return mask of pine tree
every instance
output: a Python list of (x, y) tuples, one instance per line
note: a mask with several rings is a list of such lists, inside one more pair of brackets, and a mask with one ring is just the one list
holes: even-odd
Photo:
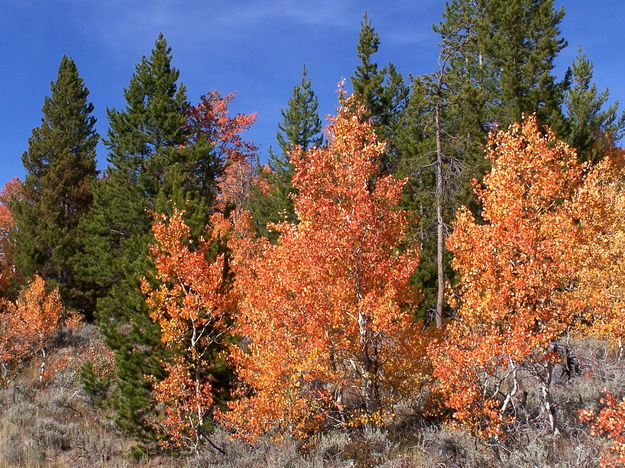
[(483, 148), (492, 125), (497, 123), (502, 129), (526, 115), (536, 113), (540, 121), (559, 133), (564, 132), (564, 120), (561, 109), (568, 80), (558, 83), (552, 73), (556, 56), (566, 43), (559, 35), (558, 26), (564, 16), (564, 9), (555, 10), (553, 0), (454, 0), (447, 4), (441, 23), (433, 28), (441, 35), (441, 56), (445, 62), (445, 93), (441, 119), (447, 139), (444, 145), (449, 156), (457, 159), (464, 169), (460, 182), (459, 203), (468, 203), (475, 208), (470, 182), (474, 178), (480, 179), (488, 165), (483, 156)]
[(552, 73), (556, 55), (567, 44), (559, 35), (558, 26), (564, 14), (563, 10), (555, 10), (552, 0), (452, 0), (446, 4), (442, 22), (433, 28), (441, 37), (438, 71), (421, 79), (425, 86), (424, 107), (429, 111), (429, 125), (424, 126), (431, 142), (428, 150), (404, 164), (411, 166), (435, 167), (436, 176), (421, 171), (433, 185), (419, 184), (425, 195), (415, 197), (420, 203), (413, 209), (427, 216), (436, 216), (436, 220), (420, 224), (436, 227), (436, 247), (432, 241), (433, 232), (426, 232), (423, 247), (422, 280), (428, 282), (431, 277), (428, 258), (436, 258), (436, 284), (421, 284), (427, 298), (434, 296), (428, 292), (437, 290), (436, 320), (441, 323), (443, 282), (449, 280), (444, 239), (455, 208), (461, 204), (468, 205), (479, 217), (479, 209), (472, 191), (472, 180), (481, 178), (489, 166), (483, 150), (489, 132), (494, 124), (504, 127), (528, 114), (536, 113), (541, 123), (549, 123), (560, 135), (565, 129), (561, 108), (568, 79), (558, 83)]
[(504, 128), (513, 122), (519, 121), (523, 115), (529, 115), (535, 112), (542, 123), (548, 124), (555, 129), (562, 125), (561, 107), (563, 96), (563, 89), (568, 83), (558, 83), (553, 75), (555, 57), (568, 44), (560, 36), (558, 27), (564, 16), (564, 7), (556, 10), (553, 0), (489, 0), (484, 2), (483, 14), (478, 31), (479, 42), (489, 63), (490, 70), (498, 81), (496, 101), (493, 103), (494, 121)]
[(595, 162), (605, 154), (606, 146), (622, 137), (625, 131), (625, 113), (618, 115), (618, 103), (615, 103), (606, 109), (602, 110), (608, 99), (610, 93), (607, 89), (599, 94), (596, 84), (592, 83), (593, 69), (592, 63), (579, 48), (578, 55), (572, 65), (572, 81), (573, 85), (568, 91), (565, 98), (568, 122), (568, 142), (577, 149), (579, 159)]
[[(308, 70), (304, 64), (300, 83), (294, 86), (292, 95), (288, 102), (288, 107), (280, 111), (284, 121), (278, 125), (277, 139), (282, 153), (277, 158), (288, 156), (295, 147), (300, 147), (302, 154), (313, 146), (319, 147), (322, 142), (322, 124), (318, 112), (318, 101), (311, 86), (311, 80), (308, 76)], [(294, 172), (292, 164), (284, 159), (275, 159), (274, 170), (279, 165), (284, 168), (288, 164), (290, 172)], [(283, 161), (287, 164), (279, 164)]]
[[(304, 66), (300, 83), (294, 86), (292, 95), (288, 102), (287, 108), (280, 111), (284, 121), (278, 124), (277, 140), (281, 151), (277, 153), (271, 151), (269, 159), (269, 170), (260, 171), (258, 183), (253, 187), (248, 207), (252, 214), (255, 230), (260, 235), (274, 240), (278, 237), (276, 232), (268, 230), (267, 224), (286, 220), (292, 223), (298, 222), (294, 210), (292, 196), (295, 192), (292, 182), (294, 169), (290, 159), (292, 151), (299, 147), (302, 154), (314, 146), (320, 147), (323, 141), (321, 120), (318, 113), (318, 101), (312, 89), (306, 66)], [(269, 187), (268, 191), (261, 190), (262, 185)]]
[(372, 119), (378, 138), (388, 144), (385, 153), (381, 158), (381, 173), (391, 173), (396, 172), (401, 156), (398, 151), (398, 144), (395, 137), (399, 121), (406, 105), (409, 93), (409, 88), (404, 82), (403, 78), (392, 63), (380, 69), (377, 63), (372, 60), (372, 56), (379, 51), (380, 38), (367, 14), (365, 12), (361, 25), (357, 47), (357, 52), (360, 62), (357, 66), (351, 78), (354, 94), (358, 103), (364, 106), (366, 111), (361, 116), (366, 119)]
[(432, 102), (428, 83), (421, 77), (414, 77), (407, 105), (401, 117), (396, 136), (399, 151), (402, 156), (395, 176), (409, 178), (404, 188), (402, 207), (416, 213), (417, 223), (412, 226), (411, 235), (420, 246), (421, 259), (417, 268), (411, 279), (412, 283), (416, 290), (421, 291), (422, 297), (419, 310), (416, 311), (416, 316), (421, 319), (430, 316), (435, 309), (437, 291), (437, 270), (436, 257), (437, 251), (435, 234), (437, 230), (436, 203), (436, 166), (434, 157), (436, 149), (431, 114), (432, 112)]
[(80, 219), (92, 203), (92, 186), (97, 174), (95, 158), (98, 136), (94, 128), (96, 120), (92, 115), (93, 105), (86, 100), (89, 94), (73, 60), (65, 55), (61, 60), (56, 81), (51, 83), (51, 95), (45, 98), (41, 126), (32, 130), (27, 151), (21, 157), (27, 173), (21, 191), (21, 197), (10, 204), (17, 228), (15, 232), (15, 263), (18, 271), (24, 278), (32, 278), (36, 273), (50, 284), (59, 287), (65, 304), (70, 307), (82, 310), (89, 309), (89, 301), (80, 293), (84, 284), (76, 273), (73, 255), (78, 251), (77, 230)]
[(81, 265), (83, 273), (98, 285), (97, 319), (107, 343), (115, 352), (118, 377), (113, 405), (117, 411), (116, 423), (121, 430), (148, 441), (153, 437), (153, 429), (149, 423), (149, 416), (153, 410), (152, 383), (144, 377), (149, 374), (158, 378), (163, 376), (161, 361), (164, 357), (157, 325), (151, 321), (140, 288), (140, 279), (148, 274), (152, 267), (148, 254), (148, 245), (151, 241), (151, 215), (170, 169), (179, 156), (180, 147), (187, 141), (189, 133), (185, 126), (189, 104), (184, 86), (178, 83), (179, 71), (173, 67), (171, 50), (160, 34), (149, 57), (143, 57), (124, 92), (126, 106), (124, 110), (108, 110), (110, 126), (105, 143), (109, 150), (109, 168), (94, 190), (94, 207), (85, 218), (81, 227), (85, 234), (85, 247), (88, 253)]

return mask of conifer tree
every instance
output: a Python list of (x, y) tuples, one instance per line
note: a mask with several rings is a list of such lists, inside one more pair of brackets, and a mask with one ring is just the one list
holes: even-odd
[[(288, 102), (288, 107), (280, 112), (284, 121), (278, 124), (277, 140), (282, 153), (275, 158), (274, 170), (278, 168), (280, 157), (288, 156), (295, 147), (300, 147), (302, 154), (314, 146), (321, 147), (322, 139), (322, 124), (318, 112), (318, 101), (311, 86), (311, 80), (308, 76), (308, 70), (304, 64), (300, 83), (294, 86), (292, 95)], [(289, 166), (289, 171), (293, 173), (293, 165), (290, 161), (285, 161)], [(279, 164), (283, 167), (287, 164)]]
[(618, 140), (623, 136), (625, 129), (625, 113), (618, 115), (618, 103), (615, 103), (606, 109), (602, 110), (608, 99), (610, 93), (607, 89), (599, 94), (596, 84), (592, 83), (593, 69), (592, 63), (579, 48), (578, 55), (572, 65), (572, 86), (567, 92), (565, 100), (568, 122), (568, 142), (577, 149), (579, 159), (595, 162), (604, 154), (611, 141)]
[(559, 84), (552, 73), (556, 56), (567, 44), (559, 35), (558, 26), (564, 16), (564, 9), (555, 10), (553, 0), (519, 0), (515, 1), (495, 0), (454, 0), (447, 4), (441, 23), (434, 28), (441, 36), (441, 56), (446, 59), (444, 104), (441, 117), (447, 139), (444, 145), (449, 156), (455, 156), (464, 169), (461, 181), (460, 202), (465, 203), (473, 198), (469, 182), (475, 177), (480, 178), (488, 167), (483, 156), (483, 147), (492, 124), (497, 124), (503, 128), (527, 115), (535, 113), (541, 123), (548, 124), (559, 134), (564, 131), (564, 120), (561, 110), (567, 79)]
[(88, 300), (80, 293), (84, 283), (79, 280), (73, 259), (78, 249), (77, 227), (81, 218), (92, 203), (92, 186), (97, 174), (95, 158), (98, 136), (94, 127), (96, 120), (92, 115), (93, 105), (86, 100), (89, 94), (73, 60), (65, 55), (61, 60), (56, 81), (51, 83), (51, 95), (45, 98), (42, 113), (41, 126), (32, 130), (27, 150), (22, 157), (26, 175), (21, 191), (21, 196), (9, 204), (17, 227), (14, 240), (16, 249), (14, 260), (18, 271), (24, 278), (31, 278), (37, 273), (47, 282), (59, 288), (64, 300), (69, 307), (85, 310), (89, 308)]
[[(435, 315), (438, 291), (437, 238), (437, 195), (446, 195), (446, 191), (436, 192), (438, 169), (436, 154), (435, 123), (432, 118), (434, 101), (432, 97), (432, 84), (430, 78), (414, 77), (407, 105), (401, 117), (396, 137), (401, 158), (396, 175), (403, 178), (407, 177), (408, 181), (404, 189), (402, 206), (416, 213), (418, 223), (412, 229), (411, 234), (421, 246), (421, 258), (417, 269), (411, 279), (413, 286), (421, 292), (422, 299), (419, 310), (415, 311), (418, 318)], [(446, 198), (442, 204), (449, 211), (449, 202)], [(443, 170), (449, 171), (449, 164), (444, 164)], [(449, 213), (445, 212), (445, 218), (449, 218)]]
[[(437, 273), (436, 286), (420, 285), (425, 292), (437, 289), (437, 323), (441, 313), (442, 283), (446, 278), (444, 237), (456, 207), (463, 203), (479, 215), (479, 209), (472, 191), (472, 180), (481, 178), (489, 166), (483, 150), (489, 132), (494, 124), (505, 126), (535, 112), (542, 123), (548, 123), (560, 135), (566, 130), (561, 108), (568, 79), (558, 83), (552, 73), (556, 55), (567, 44), (559, 35), (558, 26), (564, 14), (562, 9), (555, 11), (553, 0), (452, 0), (446, 4), (442, 22), (433, 28), (441, 37), (438, 71), (421, 79), (426, 89), (422, 105), (429, 113), (429, 124), (424, 127), (431, 143), (423, 153), (413, 155), (404, 164), (413, 169), (418, 166), (436, 168), (436, 176), (428, 175), (428, 171), (418, 171), (431, 181), (431, 185), (417, 184), (427, 193), (413, 198), (421, 201), (413, 209), (430, 217), (436, 212), (436, 221), (422, 224), (436, 227), (436, 253)], [(422, 270), (430, 264), (426, 257), (433, 258), (430, 238), (423, 245)], [(422, 280), (432, 278), (427, 269), (423, 271)]]
[(357, 102), (366, 108), (361, 118), (372, 118), (377, 137), (388, 144), (384, 154), (381, 158), (381, 173), (392, 173), (396, 171), (401, 156), (398, 151), (398, 144), (395, 137), (400, 118), (407, 102), (409, 91), (401, 75), (392, 63), (379, 69), (378, 65), (371, 57), (378, 52), (380, 44), (380, 38), (367, 14), (365, 12), (361, 25), (357, 47), (359, 62), (351, 78), (354, 93)]
[(171, 50), (160, 34), (149, 57), (143, 57), (124, 92), (126, 106), (124, 110), (108, 110), (110, 126), (105, 143), (109, 150), (109, 168), (94, 190), (94, 207), (85, 218), (82, 228), (85, 234), (85, 247), (89, 255), (82, 260), (82, 272), (98, 285), (97, 319), (108, 345), (115, 351), (118, 379), (114, 402), (117, 413), (116, 422), (119, 428), (144, 440), (149, 440), (153, 435), (152, 428), (148, 422), (154, 403), (151, 393), (152, 383), (144, 378), (147, 374), (158, 377), (163, 375), (161, 361), (163, 354), (158, 326), (150, 319), (140, 287), (140, 280), (152, 267), (148, 257), (148, 245), (151, 241), (151, 214), (173, 163), (179, 156), (180, 147), (186, 142), (189, 133), (185, 126), (189, 104), (184, 86), (178, 82), (179, 72), (171, 63), (172, 59)]
[[(320, 147), (323, 141), (321, 120), (318, 113), (318, 101), (313, 90), (306, 66), (304, 66), (300, 83), (295, 85), (286, 109), (281, 110), (283, 121), (278, 124), (277, 140), (281, 151), (275, 154), (272, 150), (269, 159), (269, 170), (260, 172), (258, 183), (253, 187), (250, 201), (248, 205), (253, 217), (256, 232), (264, 237), (268, 237), (274, 241), (277, 237), (277, 233), (267, 229), (267, 224), (286, 221), (293, 223), (298, 222), (293, 207), (292, 195), (295, 191), (292, 182), (294, 169), (291, 160), (291, 153), (298, 148), (303, 154), (314, 146)], [(261, 188), (263, 185), (268, 188), (264, 192)]]

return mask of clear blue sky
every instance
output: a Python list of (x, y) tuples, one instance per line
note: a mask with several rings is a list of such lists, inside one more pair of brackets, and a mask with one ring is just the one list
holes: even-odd
[[(60, 59), (64, 53), (74, 58), (90, 92), (100, 134), (105, 135), (107, 127), (106, 107), (123, 108), (122, 92), (142, 55), (148, 54), (158, 33), (163, 32), (173, 50), (174, 63), (179, 68), (191, 102), (196, 103), (200, 95), (215, 89), (223, 93), (238, 92), (232, 107), (235, 112), (258, 112), (258, 121), (247, 136), (259, 145), (261, 160), (265, 160), (268, 147), (275, 144), (276, 127), (294, 85), (299, 79), (303, 63), (308, 66), (322, 115), (334, 112), (336, 104), (336, 86), (341, 77), (349, 77), (357, 63), (355, 48), (362, 14), (367, 11), (381, 37), (381, 49), (377, 59), (380, 65), (392, 61), (404, 75), (430, 73), (436, 64), (438, 38), (432, 31), (432, 23), (440, 21), (444, 4), (442, 0), (389, 0), (385, 2), (369, 0), (225, 0), (0, 0), (0, 61), (3, 70), (0, 91), (0, 183), (24, 174), (20, 159), (32, 129), (39, 125), (44, 96), (49, 95), (49, 82), (55, 78)], [(612, 99), (625, 104), (625, 2), (621, 0), (566, 1), (566, 16), (561, 26), (562, 34), (570, 45), (559, 56), (557, 72), (560, 77), (581, 45), (594, 63), (596, 81), (600, 89), (609, 87)], [(99, 169), (106, 166), (106, 150), (100, 145), (98, 149)]]

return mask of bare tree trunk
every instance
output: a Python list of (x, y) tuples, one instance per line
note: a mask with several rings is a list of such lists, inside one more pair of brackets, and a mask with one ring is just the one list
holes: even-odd
[(369, 317), (361, 311), (358, 314), (359, 336), (362, 348), (364, 365), (363, 368), (363, 383), (364, 389), (365, 407), (367, 414), (371, 414), (378, 410), (377, 385), (375, 381), (376, 366), (377, 356), (371, 354), (371, 334), (369, 328)]
[(436, 145), (437, 161), (436, 165), (437, 169), (436, 184), (436, 202), (437, 224), (437, 283), (438, 283), (435, 319), (436, 328), (440, 330), (443, 326), (444, 283), (444, 264), (443, 260), (444, 246), (444, 229), (442, 209), (443, 203), (443, 161), (440, 126), (440, 100), (437, 100), (435, 107), (435, 119)]
[(42, 356), (41, 364), (40, 366), (40, 370), (39, 381), (42, 382), (45, 374), (46, 362), (45, 363), (47, 356), (46, 350), (42, 348), (41, 350)]
[(558, 427), (555, 413), (552, 405), (550, 387), (552, 376), (552, 368), (551, 364), (547, 364), (547, 375), (539, 377), (543, 410), (547, 419), (551, 431), (553, 435), (557, 435), (560, 433)]

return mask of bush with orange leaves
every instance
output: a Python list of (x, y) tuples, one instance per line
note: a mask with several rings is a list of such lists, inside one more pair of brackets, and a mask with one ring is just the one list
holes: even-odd
[(574, 262), (579, 265), (576, 286), (572, 295), (574, 299), (586, 304), (576, 328), (584, 334), (605, 339), (616, 348), (618, 360), (622, 357), (625, 341), (625, 263), (625, 201), (625, 152), (619, 149), (611, 148), (601, 162), (590, 171), (572, 204), (572, 208), (582, 235), (577, 245)]
[[(196, 106), (190, 108), (187, 126), (192, 135), (190, 143), (196, 143), (209, 142), (212, 146), (212, 150), (219, 160), (220, 174), (217, 180), (217, 195), (216, 206), (221, 212), (225, 212), (229, 208), (242, 206), (248, 194), (252, 173), (252, 164), (257, 148), (251, 141), (243, 139), (241, 134), (248, 130), (255, 123), (257, 113), (229, 116), (229, 106), (235, 96), (235, 92), (221, 96), (217, 90), (201, 97), (201, 102)], [(214, 169), (195, 167), (196, 175), (203, 179), (204, 184), (210, 182)], [(240, 214), (239, 210), (229, 215), (234, 219)]]
[(491, 134), (487, 156), (493, 163), (492, 169), (484, 178), (483, 186), (476, 185), (476, 192), (483, 208), (483, 222), (478, 222), (465, 207), (458, 211), (453, 233), (448, 240), (448, 247), (454, 256), (452, 265), (460, 275), (458, 320), (449, 325), (446, 337), (431, 347), (438, 388), (455, 419), (480, 436), (497, 438), (505, 435), (505, 427), (514, 421), (515, 406), (523, 404), (522, 378), (534, 379), (540, 388), (539, 402), (545, 422), (554, 433), (558, 429), (551, 403), (550, 386), (556, 357), (551, 344), (568, 329), (580, 305), (568, 296), (577, 267), (573, 260), (580, 233), (568, 203), (581, 183), (584, 168), (577, 161), (575, 152), (548, 130), (543, 134), (533, 116), (521, 123), (512, 125), (509, 130)]
[(14, 275), (13, 260), (13, 247), (10, 241), (10, 236), (15, 227), (15, 222), (9, 208), (9, 203), (14, 199), (19, 197), (21, 189), (21, 183), (18, 178), (15, 178), (6, 183), (0, 192), (0, 296), (5, 294)]
[[(217, 401), (223, 400), (226, 389), (218, 385), (219, 374), (224, 372), (224, 360), (220, 358), (220, 352), (224, 350), (230, 335), (230, 314), (232, 307), (223, 253), (211, 261), (208, 259), (211, 242), (201, 239), (196, 247), (192, 247), (190, 228), (184, 223), (182, 211), (175, 211), (171, 218), (158, 220), (153, 227), (155, 243), (150, 249), (156, 268), (156, 277), (160, 285), (156, 288), (144, 279), (142, 285), (152, 320), (160, 325), (162, 341), (174, 358), (164, 364), (168, 376), (163, 380), (154, 384), (154, 393), (156, 400), (163, 404), (164, 418), (160, 421), (169, 437), (165, 444), (171, 443), (180, 448), (192, 450), (197, 453), (205, 442), (210, 442), (207, 437)], [(212, 226), (219, 226), (220, 215), (215, 215)], [(218, 229), (213, 229), (214, 237), (219, 235)]]
[(600, 462), (602, 467), (607, 468), (616, 468), (625, 466), (625, 399), (618, 401), (609, 392), (604, 395), (600, 401), (603, 407), (597, 414), (590, 410), (584, 410), (580, 411), (580, 421), (590, 423), (593, 435), (598, 436), (605, 436), (612, 441), (612, 445), (602, 456)]
[(23, 360), (39, 356), (41, 360), (39, 379), (43, 380), (46, 367), (47, 348), (56, 331), (63, 326), (65, 315), (58, 289), (48, 291), (44, 280), (36, 275), (33, 280), (23, 289), (15, 302), (2, 299), (0, 303), (0, 360), (2, 364), (4, 379), (8, 378), (11, 367)]
[(264, 239), (240, 239), (232, 241), (235, 287), (239, 300), (237, 331), (243, 339), (241, 347), (233, 352), (233, 361), (243, 386), (222, 420), (242, 437), (252, 440), (265, 432), (278, 436), (288, 432), (301, 439), (323, 428), (367, 424), (382, 424), (392, 417), (393, 403), (417, 392), (423, 383), (426, 365), (423, 357), (426, 338), (421, 326), (410, 318), (417, 300), (408, 280), (418, 264), (418, 250), (402, 244), (410, 221), (407, 212), (398, 208), (404, 182), (389, 176), (377, 178), (376, 161), (384, 150), (384, 144), (377, 141), (372, 126), (351, 110), (348, 101), (328, 127), (328, 147), (313, 149), (302, 155), (297, 151), (291, 155), (295, 168), (293, 182), (298, 192), (293, 201), (300, 224), (291, 225), (284, 223), (274, 226), (281, 233), (275, 246)]

